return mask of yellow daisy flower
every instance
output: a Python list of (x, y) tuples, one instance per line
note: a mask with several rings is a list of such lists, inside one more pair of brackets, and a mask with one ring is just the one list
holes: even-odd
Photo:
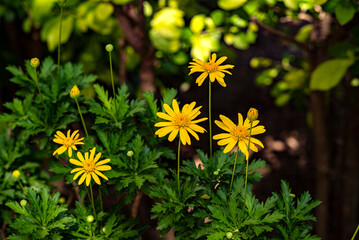
[(207, 120), (207, 118), (203, 118), (194, 120), (201, 112), (199, 111), (201, 106), (194, 109), (196, 102), (192, 102), (191, 104), (187, 104), (183, 106), (182, 111), (180, 111), (177, 101), (174, 99), (172, 103), (173, 110), (169, 105), (165, 104), (163, 106), (167, 114), (162, 112), (158, 112), (157, 116), (161, 118), (170, 121), (168, 122), (159, 122), (155, 124), (155, 127), (162, 127), (154, 133), (160, 137), (162, 137), (170, 133), (168, 140), (172, 142), (179, 133), (180, 135), (180, 139), (183, 145), (191, 144), (190, 136), (189, 136), (188, 132), (192, 135), (198, 140), (200, 140), (196, 132), (202, 133), (206, 131), (205, 129), (196, 124), (197, 123)]
[(67, 135), (66, 137), (62, 132), (58, 131), (56, 132), (55, 137), (56, 138), (52, 140), (56, 143), (61, 144), (63, 145), (60, 147), (55, 151), (54, 151), (53, 155), (57, 154), (56, 153), (60, 155), (67, 150), (68, 150), (68, 154), (70, 158), (72, 155), (72, 149), (77, 150), (77, 148), (75, 145), (83, 144), (85, 143), (81, 142), (84, 138), (77, 139), (79, 138), (78, 130), (74, 131), (71, 135), (71, 130), (68, 130)]
[(224, 65), (220, 66), (220, 64), (224, 62), (227, 58), (228, 57), (223, 57), (219, 58), (216, 62), (217, 57), (215, 53), (213, 53), (208, 62), (204, 62), (197, 58), (193, 59), (194, 62), (190, 62), (189, 64), (192, 64), (187, 68), (190, 68), (190, 72), (189, 75), (195, 72), (203, 72), (196, 80), (196, 84), (197, 82), (200, 87), (208, 75), (211, 82), (213, 82), (216, 80), (224, 87), (226, 87), (226, 84), (223, 79), (225, 75), (224, 73), (227, 73), (231, 75), (231, 73), (225, 69), (233, 69), (234, 65)]
[[(246, 154), (246, 158), (248, 161), (248, 142), (250, 125), (250, 121), (246, 118), (244, 122), (242, 115), (238, 112), (238, 125), (235, 125), (230, 119), (223, 115), (220, 116), (221, 121), (216, 120), (215, 122), (217, 126), (229, 133), (223, 133), (213, 136), (213, 140), (219, 140), (217, 145), (222, 146), (227, 145), (224, 150), (224, 153), (226, 153), (233, 149), (237, 144), (242, 153)], [(252, 124), (251, 136), (250, 149), (256, 152), (258, 151), (257, 146), (256, 148), (255, 143), (263, 148), (263, 144), (257, 139), (252, 136), (263, 133), (266, 131), (263, 125), (257, 126), (260, 120), (255, 120)]]
[(110, 162), (110, 159), (107, 159), (99, 161), (98, 161), (100, 158), (102, 153), (100, 151), (95, 157), (95, 153), (96, 149), (95, 147), (89, 152), (85, 152), (84, 156), (80, 153), (82, 152), (77, 152), (77, 156), (79, 160), (74, 159), (70, 159), (69, 162), (80, 167), (72, 170), (71, 173), (77, 172), (72, 180), (76, 180), (82, 173), (82, 175), (78, 183), (80, 186), (84, 181), (86, 178), (86, 185), (89, 186), (92, 177), (97, 184), (101, 186), (101, 182), (98, 176), (99, 176), (107, 180), (109, 179), (102, 173), (99, 171), (106, 171), (111, 170), (111, 166), (107, 165), (103, 165)]

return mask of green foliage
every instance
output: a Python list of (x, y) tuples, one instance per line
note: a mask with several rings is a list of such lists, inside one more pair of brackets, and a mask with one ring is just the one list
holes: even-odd
[(295, 196), (291, 192), (288, 183), (282, 180), (281, 185), (281, 190), (282, 190), (280, 194), (274, 193), (273, 196), (275, 199), (276, 204), (275, 209), (284, 215), (283, 220), (279, 223), (275, 225), (275, 230), (279, 233), (280, 237), (274, 239), (307, 239), (316, 240), (321, 238), (310, 234), (310, 230), (313, 229), (311, 225), (307, 224), (308, 221), (316, 221), (316, 218), (312, 215), (310, 213), (314, 208), (321, 204), (321, 201), (315, 200), (311, 202), (311, 195), (307, 192), (303, 193), (297, 200), (296, 203), (294, 200)]
[[(39, 141), (39, 148), (44, 149), (48, 144), (48, 137), (52, 136), (55, 131), (60, 129), (64, 129), (70, 124), (79, 120), (75, 103), (69, 96), (70, 91), (74, 85), (77, 85), (81, 90), (97, 79), (94, 75), (82, 76), (83, 70), (81, 66), (70, 63), (65, 64), (60, 70), (60, 76), (56, 79), (54, 75), (56, 67), (53, 60), (48, 57), (43, 62), (38, 73), (37, 72), (41, 96), (38, 92), (34, 68), (31, 67), (29, 61), (25, 62), (26, 73), (21, 68), (13, 66), (6, 67), (14, 76), (9, 80), (22, 87), (16, 94), (21, 98), (14, 98), (12, 102), (5, 103), (4, 105), (11, 113), (5, 113), (0, 116), (0, 122), (10, 122), (10, 126), (12, 130), (18, 127), (25, 130), (21, 133), (26, 137), (29, 137), (30, 141), (35, 140)], [(45, 105), (42, 105), (41, 98), (43, 99)], [(34, 138), (29, 136), (36, 134)]]
[(29, 204), (24, 207), (20, 206), (18, 202), (7, 202), (6, 205), (12, 209), (16, 213), (20, 215), (15, 221), (10, 224), (10, 227), (17, 231), (17, 234), (13, 234), (7, 238), (10, 239), (42, 239), (50, 237), (53, 239), (62, 239), (61, 233), (68, 229), (72, 225), (74, 224), (75, 219), (71, 216), (66, 215), (67, 207), (64, 205), (58, 205), (60, 194), (58, 193), (50, 195), (47, 188), (43, 188), (40, 194), (37, 194), (33, 189), (29, 188), (27, 190)]
[(354, 63), (354, 59), (349, 58), (347, 59), (334, 59), (326, 61), (322, 63), (316, 68), (311, 77), (310, 82), (310, 90), (318, 90), (327, 91), (338, 85), (341, 80), (344, 76), (350, 66)]
[(83, 205), (76, 201), (76, 209), (74, 210), (74, 214), (76, 217), (76, 224), (72, 226), (71, 230), (68, 237), (76, 237), (76, 239), (89, 239), (89, 238), (98, 240), (113, 239), (111, 240), (120, 239), (127, 239), (140, 240), (140, 234), (144, 229), (144, 227), (140, 227), (137, 220), (132, 218), (128, 219), (123, 215), (119, 213), (119, 209), (116, 209), (110, 213), (100, 212), (94, 222), (90, 223), (87, 221), (87, 217), (92, 213), (87, 208)]

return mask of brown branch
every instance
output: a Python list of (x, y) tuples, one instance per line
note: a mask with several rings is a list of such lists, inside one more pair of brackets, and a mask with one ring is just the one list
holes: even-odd
[(5, 232), (7, 223), (4, 221), (1, 229), (0, 230), (1, 239), (4, 240), (6, 240), (6, 236)]
[(143, 46), (143, 42), (144, 40), (139, 33), (139, 27), (127, 13), (125, 13), (125, 12), (121, 6), (116, 5), (115, 8), (115, 16), (119, 23), (121, 28), (124, 33), (126, 39), (136, 52), (140, 52), (142, 50)]
[(280, 38), (296, 45), (300, 47), (305, 49), (309, 47), (306, 44), (299, 42), (292, 37), (287, 35), (282, 32), (271, 27), (265, 24), (254, 17), (251, 17), (251, 21), (255, 23), (267, 31), (271, 34), (276, 36)]
[[(81, 204), (82, 206), (83, 204), (83, 199), (81, 199), (79, 192), (79, 186), (77, 186), (74, 188), (75, 194), (78, 200)], [(75, 186), (75, 182), (71, 183)]]
[(119, 48), (119, 53), (120, 57), (119, 66), (119, 76), (121, 84), (122, 84), (126, 83), (127, 79), (126, 64), (127, 57), (126, 52), (126, 46), (125, 41), (122, 36), (118, 38)]
[(136, 218), (138, 213), (138, 210), (140, 203), (143, 193), (141, 190), (138, 190), (133, 204), (131, 210), (131, 216), (134, 218)]

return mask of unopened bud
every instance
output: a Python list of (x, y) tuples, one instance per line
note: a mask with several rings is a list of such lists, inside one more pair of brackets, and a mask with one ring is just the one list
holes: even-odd
[(60, 204), (64, 204), (66, 200), (64, 197), (60, 197), (59, 202)]
[(130, 157), (132, 157), (134, 153), (134, 152), (130, 150), (130, 151), (127, 152), (127, 156)]
[(87, 222), (92, 223), (94, 221), (94, 217), (92, 215), (88, 215), (90, 216), (87, 216)]
[(19, 170), (14, 170), (12, 174), (15, 178), (19, 178), (19, 177), (21, 174)]
[(70, 96), (71, 98), (76, 99), (80, 96), (80, 91), (78, 87), (76, 86), (78, 85), (73, 85), (75, 86), (71, 89)]
[(30, 61), (30, 63), (33, 68), (37, 68), (39, 66), (40, 62), (38, 58), (32, 58)]
[(24, 199), (23, 198), (20, 202), (20, 204), (23, 208), (24, 207), (27, 205), (27, 201)]
[(232, 232), (228, 232), (227, 231), (226, 236), (228, 239), (232, 239), (233, 235)]
[(113, 50), (113, 45), (111, 44), (107, 44), (105, 48), (107, 50), (105, 51), (112, 52)]
[(250, 108), (247, 114), (247, 118), (251, 121), (255, 121), (258, 117), (258, 111), (254, 108)]

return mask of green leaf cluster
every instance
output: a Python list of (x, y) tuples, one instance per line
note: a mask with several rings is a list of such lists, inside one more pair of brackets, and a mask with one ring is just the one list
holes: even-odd
[(24, 239), (42, 239), (46, 238), (57, 239), (62, 239), (61, 233), (68, 229), (74, 224), (75, 220), (72, 216), (66, 214), (67, 208), (65, 205), (59, 205), (60, 192), (50, 195), (47, 188), (43, 188), (39, 195), (33, 189), (29, 188), (27, 189), (28, 203), (25, 207), (21, 206), (18, 202), (8, 202), (5, 204), (20, 216), (9, 225), (17, 232), (7, 238), (11, 240)]

